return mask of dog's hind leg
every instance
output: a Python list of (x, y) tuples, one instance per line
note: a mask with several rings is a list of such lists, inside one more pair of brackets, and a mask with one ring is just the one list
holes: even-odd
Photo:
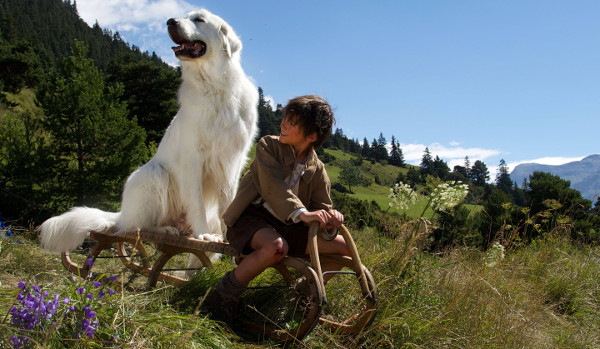
[(122, 233), (142, 229), (149, 231), (155, 231), (168, 234), (176, 234), (177, 229), (170, 227), (163, 227), (164, 223), (167, 219), (169, 211), (169, 195), (174, 195), (169, 190), (169, 175), (167, 171), (159, 165), (155, 163), (149, 162), (131, 174), (126, 183), (123, 193), (121, 212), (119, 219), (116, 224), (117, 230)]

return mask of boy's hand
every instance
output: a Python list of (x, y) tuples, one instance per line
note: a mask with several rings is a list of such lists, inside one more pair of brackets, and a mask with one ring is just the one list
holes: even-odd
[(344, 220), (343, 215), (339, 211), (335, 210), (325, 211), (327, 210), (319, 210), (315, 211), (310, 211), (304, 212), (299, 215), (300, 220), (307, 224), (313, 222), (319, 222), (320, 227), (328, 229), (336, 228), (342, 225)]
[(339, 211), (335, 210), (331, 210), (327, 212), (329, 215), (329, 220), (325, 228), (329, 229), (333, 228), (337, 228), (341, 226), (342, 225), (344, 221), (344, 217)]

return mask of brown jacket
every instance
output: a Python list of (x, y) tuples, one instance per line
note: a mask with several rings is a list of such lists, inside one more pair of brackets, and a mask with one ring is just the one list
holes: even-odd
[(298, 196), (294, 195), (284, 181), (294, 169), (295, 157), (291, 146), (280, 143), (278, 136), (264, 136), (258, 143), (256, 147), (256, 158), (251, 164), (248, 172), (243, 176), (236, 196), (231, 204), (224, 214), (223, 219), (227, 226), (233, 226), (242, 213), (252, 202), (261, 197), (270, 205), (278, 219), (284, 223), (291, 224), (291, 220), (287, 219), (292, 213), (301, 208), (305, 208), (310, 211), (321, 209), (329, 210), (333, 207), (330, 195), (330, 181), (323, 164), (318, 158), (314, 149), (310, 150), (306, 163), (306, 170), (300, 179)]

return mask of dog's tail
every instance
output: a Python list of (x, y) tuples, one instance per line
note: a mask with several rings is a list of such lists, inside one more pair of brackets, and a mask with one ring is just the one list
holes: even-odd
[(42, 248), (50, 251), (61, 252), (72, 250), (80, 246), (88, 235), (90, 231), (104, 231), (114, 226), (120, 214), (116, 213), (106, 212), (98, 209), (85, 207), (76, 207), (59, 216), (53, 217), (47, 220), (39, 227), (40, 241)]

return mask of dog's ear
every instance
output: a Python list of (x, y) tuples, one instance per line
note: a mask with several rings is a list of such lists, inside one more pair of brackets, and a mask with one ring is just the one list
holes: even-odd
[(230, 59), (233, 53), (237, 52), (241, 49), (242, 43), (234, 32), (227, 25), (222, 25), (219, 30), (223, 44), (223, 49), (227, 54)]

